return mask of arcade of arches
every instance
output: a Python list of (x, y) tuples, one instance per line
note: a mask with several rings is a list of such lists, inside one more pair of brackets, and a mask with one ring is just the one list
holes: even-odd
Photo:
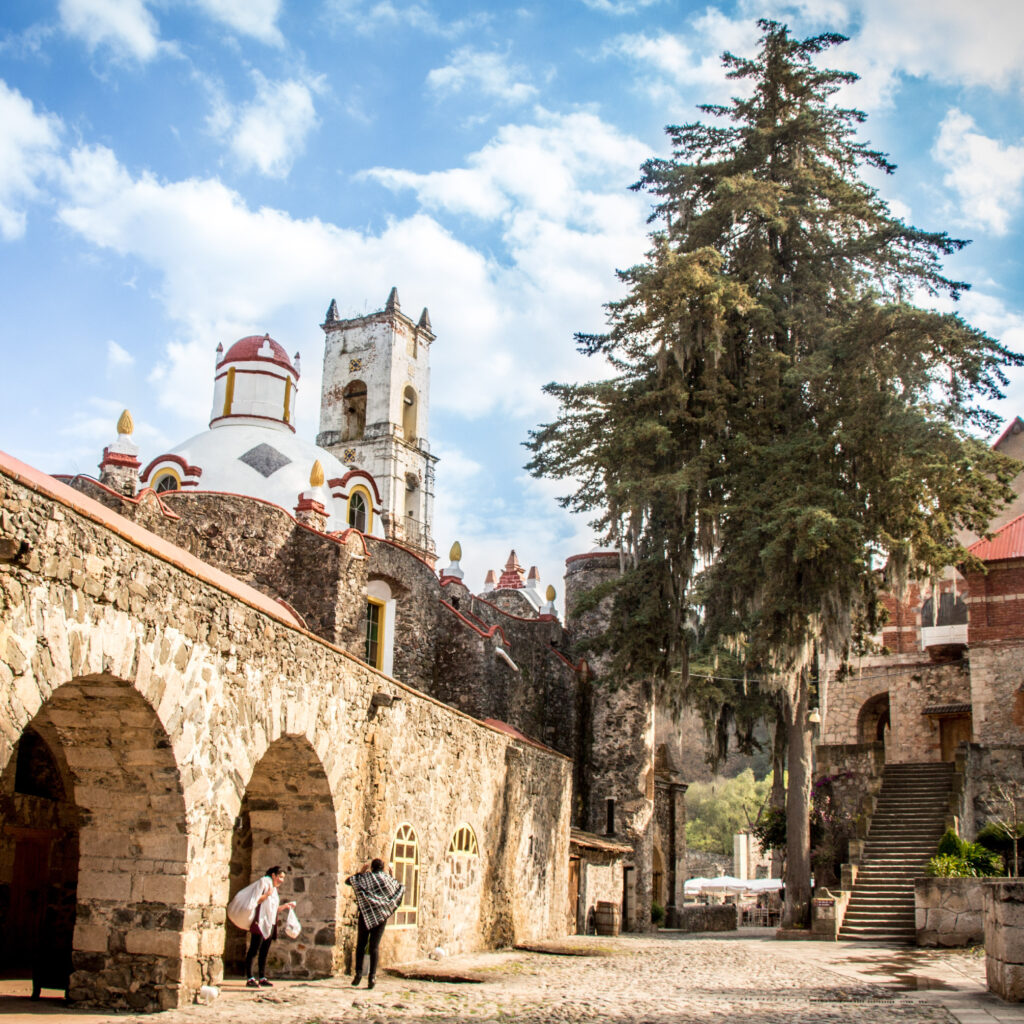
[[(354, 907), (342, 881), (366, 859), (386, 849), (402, 821), (417, 827), (421, 884), (419, 923), (385, 938), (384, 958), (413, 958), (441, 944), (456, 951), (564, 934), (571, 763), (559, 754), (517, 740), (395, 683), (299, 627), (280, 605), (41, 474), (0, 461), (0, 900), (7, 962), (46, 987), (68, 985), (72, 1002), (138, 1010), (172, 1007), (191, 1000), (202, 983), (218, 983), (239, 953), (224, 914), (230, 893), (275, 862), (286, 865), (303, 932), (298, 941), (276, 943), (277, 971), (296, 976), (320, 976), (343, 969), (351, 953)], [(477, 861), (457, 873), (470, 884), (452, 887), (449, 849), (455, 829), (468, 822), (478, 841)], [(529, 813), (508, 813), (509, 794), (529, 794)], [(380, 710), (371, 699), (381, 690), (406, 697)]]

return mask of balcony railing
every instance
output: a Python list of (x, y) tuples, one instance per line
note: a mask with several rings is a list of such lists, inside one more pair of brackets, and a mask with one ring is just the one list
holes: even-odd
[(967, 623), (936, 626), (921, 626), (921, 642), (922, 650), (932, 647), (943, 646), (967, 645), (968, 639), (968, 627)]

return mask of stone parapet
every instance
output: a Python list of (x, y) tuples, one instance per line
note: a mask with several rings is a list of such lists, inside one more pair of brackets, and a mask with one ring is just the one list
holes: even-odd
[(977, 878), (923, 877), (915, 880), (915, 908), (917, 940), (918, 946), (938, 946), (949, 947), (981, 944), (984, 940), (983, 892), (986, 886), (992, 884), (991, 880)]
[(991, 881), (983, 889), (984, 938), (986, 954), (986, 973), (988, 990), (1010, 1002), (1024, 1002), (1024, 882), (1015, 879), (1007, 881)]

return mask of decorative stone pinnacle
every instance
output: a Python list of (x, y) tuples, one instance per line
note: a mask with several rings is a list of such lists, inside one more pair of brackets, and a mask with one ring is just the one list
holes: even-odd
[(449, 554), (450, 561), (456, 562), (460, 561), (462, 556), (462, 549), (459, 541), (455, 541), (452, 545)]
[(124, 409), (117, 423), (117, 432), (121, 435), (131, 435), (134, 430), (134, 422), (128, 409)]
[(338, 307), (335, 299), (332, 299), (329, 305), (324, 322), (336, 322), (339, 320)]
[(432, 332), (432, 328), (427, 307), (424, 307), (418, 322), (418, 327)]
[(312, 467), (309, 480), (311, 487), (315, 488), (322, 487), (325, 481), (325, 474), (321, 463), (318, 458), (314, 463)]
[(390, 291), (385, 307), (385, 312), (400, 312), (400, 306), (397, 287), (393, 286)]
[(498, 582), (498, 589), (522, 589), (525, 585), (523, 578), (526, 572), (519, 562), (513, 548)]

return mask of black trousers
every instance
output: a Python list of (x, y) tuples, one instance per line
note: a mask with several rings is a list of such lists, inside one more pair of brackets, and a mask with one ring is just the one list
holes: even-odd
[(264, 938), (254, 923), (251, 932), (251, 938), (245, 961), (245, 974), (247, 978), (258, 976), (252, 973), (252, 961), (258, 956), (259, 979), (266, 977), (266, 966), (270, 947), (277, 932), (276, 926), (268, 939)]
[(368, 945), (369, 951), (369, 978), (374, 980), (377, 970), (379, 946), (386, 924), (386, 920), (372, 928), (367, 927), (361, 912), (358, 917), (357, 940), (354, 975), (360, 978), (363, 974), (364, 956)]

